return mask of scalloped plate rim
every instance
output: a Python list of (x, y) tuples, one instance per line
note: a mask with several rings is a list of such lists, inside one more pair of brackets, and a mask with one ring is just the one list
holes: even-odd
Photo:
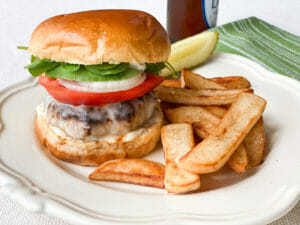
[[(5, 165), (0, 160), (0, 192), (5, 195), (15, 200), (21, 204), (26, 208), (34, 212), (47, 213), (58, 217), (68, 222), (76, 223), (80, 220), (86, 224), (96, 224), (94, 223), (108, 224), (117, 223), (130, 224), (137, 223), (166, 224), (166, 219), (170, 225), (175, 222), (186, 222), (196, 224), (204, 222), (206, 224), (240, 224), (244, 222), (251, 224), (261, 224), (271, 222), (285, 214), (295, 206), (300, 199), (300, 188), (297, 186), (286, 187), (285, 191), (275, 202), (286, 200), (284, 205), (267, 213), (259, 213), (262, 209), (258, 209), (247, 213), (222, 215), (213, 217), (198, 214), (180, 213), (174, 213), (141, 218), (123, 217), (119, 219), (111, 216), (99, 213), (95, 213), (85, 209), (84, 206), (76, 206), (73, 202), (43, 191), (36, 185), (29, 181), (29, 179), (15, 172)], [(264, 72), (266, 77), (259, 76), (259, 79), (270, 80), (271, 75), (273, 83), (283, 81), (285, 85), (290, 85), (300, 96), (300, 89), (295, 85), (300, 82), (286, 76), (272, 72), (267, 70), (257, 63), (238, 55), (228, 53), (218, 52), (218, 56), (235, 60), (249, 66), (253, 65), (256, 70)], [(9, 86), (4, 89), (0, 90), (0, 108), (8, 96), (24, 89), (37, 85), (37, 78), (30, 78)], [(0, 136), (2, 131), (1, 120), (0, 116)], [(65, 215), (68, 215), (68, 219), (66, 219)], [(250, 220), (251, 215), (255, 215)], [(200, 219), (203, 221), (198, 221)]]

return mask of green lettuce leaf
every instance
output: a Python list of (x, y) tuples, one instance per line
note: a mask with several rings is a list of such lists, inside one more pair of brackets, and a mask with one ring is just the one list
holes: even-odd
[(66, 71), (70, 72), (74, 72), (78, 70), (79, 70), (80, 66), (79, 64), (73, 64), (61, 63), (62, 68)]
[(165, 68), (165, 64), (164, 62), (160, 62), (158, 63), (146, 63), (146, 68), (145, 72), (147, 73), (154, 74), (159, 74), (160, 71)]
[(130, 67), (128, 63), (120, 63), (118, 65), (108, 69), (99, 69), (99, 65), (87, 65), (83, 66), (89, 71), (100, 75), (106, 75), (117, 74), (125, 71), (129, 69), (130, 69)]
[(43, 60), (39, 59), (38, 59), (31, 64), (25, 67), (26, 68), (28, 69), (30, 73), (34, 76), (38, 76), (46, 71), (50, 70), (58, 66), (59, 64), (60, 63), (52, 62), (47, 62)]
[(24, 46), (17, 46), (18, 49), (23, 50), (28, 50), (28, 47)]
[(90, 65), (87, 67), (96, 69), (98, 70), (102, 70), (111, 69), (116, 67), (120, 64), (111, 64), (107, 63), (104, 63), (95, 65)]
[(91, 81), (89, 82), (96, 81), (113, 81), (125, 79), (135, 76), (141, 73), (143, 71), (141, 71), (131, 68), (125, 71), (116, 74), (104, 75), (100, 75), (89, 71), (85, 69), (86, 68), (82, 65), (81, 64), (79, 69), (75, 71), (69, 71), (65, 70), (61, 65), (59, 66), (46, 72), (46, 75), (53, 79), (54, 78), (61, 78), (70, 80), (83, 81)]
[[(38, 76), (44, 73), (51, 78), (62, 78), (70, 80), (81, 81), (113, 81), (125, 79), (135, 76), (143, 72), (143, 70), (138, 70), (131, 67), (129, 63), (125, 63), (115, 64), (104, 63), (96, 65), (89, 65), (71, 64), (63, 62), (56, 62), (46, 59), (41, 59), (37, 57), (32, 55), (31, 58), (31, 64), (26, 66), (26, 67), (33, 76)], [(152, 74), (158, 74), (163, 68), (168, 67), (163, 61), (159, 63), (146, 63), (146, 67), (145, 72)]]

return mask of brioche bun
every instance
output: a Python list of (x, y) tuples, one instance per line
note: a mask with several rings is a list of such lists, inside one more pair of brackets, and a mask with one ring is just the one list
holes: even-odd
[(167, 61), (170, 53), (170, 43), (166, 31), (154, 17), (145, 12), (133, 10), (95, 10), (61, 15), (50, 18), (41, 23), (34, 31), (31, 37), (29, 46), (29, 50), (32, 54), (41, 58), (48, 59), (55, 61), (76, 64), (99, 64), (103, 62), (117, 63), (122, 62), (147, 63), (163, 62)]
[(35, 129), (37, 136), (40, 140), (50, 151), (56, 158), (73, 163), (81, 165), (90, 166), (100, 165), (103, 162), (114, 159), (127, 158), (140, 158), (152, 151), (155, 147), (160, 139), (160, 134), (163, 118), (161, 111), (157, 108), (141, 133), (131, 138), (121, 136), (114, 141), (100, 140), (102, 141), (84, 141), (62, 136), (57, 134), (42, 114), (37, 114)]

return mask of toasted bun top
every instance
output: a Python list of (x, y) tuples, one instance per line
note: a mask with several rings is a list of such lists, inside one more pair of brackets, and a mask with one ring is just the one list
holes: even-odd
[(163, 62), (167, 60), (170, 53), (170, 43), (167, 33), (158, 21), (152, 16), (145, 12), (133, 10), (95, 10), (56, 16), (48, 19), (40, 24), (34, 31), (31, 37), (29, 46), (29, 50), (32, 54), (41, 58), (50, 59), (56, 61), (78, 64), (98, 64), (104, 62), (118, 63), (119, 62)]

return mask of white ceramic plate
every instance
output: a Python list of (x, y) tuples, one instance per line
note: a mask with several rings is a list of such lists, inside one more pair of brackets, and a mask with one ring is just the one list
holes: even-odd
[[(92, 171), (93, 167), (82, 167), (63, 162), (52, 157), (44, 147), (37, 140), (34, 131), (35, 107), (46, 94), (42, 87), (38, 86), (35, 79), (30, 79), (6, 89), (0, 93), (2, 128), (0, 134), (0, 190), (33, 211), (47, 213), (57, 216), (71, 223), (79, 224), (199, 224), (211, 225), (223, 224), (263, 224), (273, 221), (288, 212), (298, 202), (300, 195), (300, 149), (299, 145), (300, 131), (300, 82), (269, 72), (256, 63), (240, 56), (223, 53), (215, 53), (211, 59), (195, 71), (209, 77), (222, 76), (243, 75), (250, 80), (256, 93), (266, 99), (268, 103), (264, 115), (268, 153), (264, 163), (258, 168), (250, 171), (242, 175), (238, 175), (225, 168), (220, 172), (214, 174), (201, 176), (202, 188), (200, 192), (183, 195), (175, 195), (167, 194), (164, 190), (127, 184), (108, 182), (92, 182), (87, 179), (88, 174)], [(163, 158), (162, 150), (159, 145), (156, 150), (147, 157), (162, 162)]]

